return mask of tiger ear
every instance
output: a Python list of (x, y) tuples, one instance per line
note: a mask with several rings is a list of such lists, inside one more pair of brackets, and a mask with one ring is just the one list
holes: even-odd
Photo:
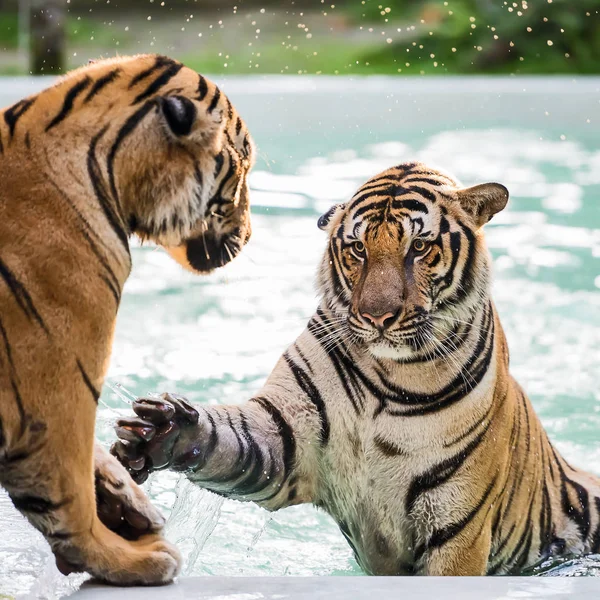
[(509, 195), (508, 189), (504, 186), (498, 183), (485, 183), (466, 188), (459, 190), (457, 194), (458, 200), (465, 211), (471, 215), (478, 228), (482, 227), (486, 223), (497, 213), (504, 209), (508, 201)]
[(339, 210), (343, 210), (345, 208), (345, 204), (337, 204), (332, 206), (329, 210), (320, 217), (317, 223), (318, 227), (322, 230), (326, 230), (329, 223), (332, 218)]
[(197, 109), (196, 102), (182, 95), (174, 95), (172, 96), (162, 96), (157, 99), (159, 108), (163, 118), (170, 131), (177, 137), (193, 136), (204, 145), (207, 150), (218, 152), (221, 148), (226, 121), (221, 110), (214, 110), (210, 112)]
[(160, 97), (160, 107), (166, 122), (173, 134), (177, 136), (184, 136), (189, 135), (196, 120), (197, 112), (196, 108), (193, 102), (184, 96), (174, 96)]

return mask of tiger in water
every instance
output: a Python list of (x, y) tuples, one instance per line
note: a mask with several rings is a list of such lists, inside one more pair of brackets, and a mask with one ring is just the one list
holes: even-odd
[(365, 183), (348, 203), (336, 205), (318, 221), (330, 238), (317, 276), (321, 302), (304, 332), (284, 353), (263, 388), (244, 405), (193, 407), (177, 395), (165, 394), (159, 399), (137, 399), (134, 416), (118, 420), (114, 452), (138, 482), (154, 470), (168, 468), (185, 473), (191, 482), (225, 496), (252, 501), (272, 511), (299, 503), (313, 503), (334, 517), (366, 574), (472, 575), (517, 573), (549, 556), (600, 552), (600, 478), (570, 466), (552, 446), (525, 393), (509, 373), (509, 357), (506, 339), (490, 294), (490, 259), (481, 229), (508, 201), (508, 189), (494, 182), (465, 188), (449, 175), (417, 162), (390, 168)]
[(106, 581), (124, 584), (161, 584), (176, 576), (181, 562), (179, 552), (160, 535), (164, 520), (116, 459), (94, 441), (95, 414), (111, 349), (114, 328), (123, 288), (132, 267), (128, 239), (132, 234), (164, 246), (182, 266), (202, 274), (227, 263), (237, 255), (251, 235), (248, 178), (254, 159), (253, 144), (245, 125), (228, 99), (215, 84), (178, 62), (163, 56), (143, 55), (98, 61), (66, 75), (51, 87), (0, 112), (0, 468), (0, 485), (7, 491), (15, 507), (47, 538), (63, 573), (85, 570)]

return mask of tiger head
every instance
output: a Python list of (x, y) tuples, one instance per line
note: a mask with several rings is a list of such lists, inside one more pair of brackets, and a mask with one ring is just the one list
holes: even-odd
[[(85, 160), (87, 176), (103, 210), (109, 214), (114, 226), (163, 246), (183, 266), (195, 272), (208, 272), (227, 263), (239, 253), (251, 235), (248, 175), (254, 161), (254, 146), (245, 125), (226, 96), (210, 81), (178, 62), (162, 56), (144, 55), (98, 61), (67, 75), (55, 88), (55, 95), (63, 99), (62, 111), (47, 126), (46, 133), (53, 136), (55, 152), (68, 157), (68, 148), (61, 152), (61, 146), (72, 143), (72, 135), (65, 137), (65, 126), (84, 135), (88, 131), (91, 142)], [(49, 105), (53, 98), (46, 96), (45, 100)]]
[(508, 190), (497, 182), (463, 188), (451, 176), (418, 163), (407, 163), (387, 170), (366, 182), (347, 203), (335, 206), (319, 219), (319, 228), (329, 231), (329, 241), (318, 277), (318, 287), (326, 305), (334, 314), (333, 323), (342, 323), (346, 339), (365, 346), (374, 357), (408, 360), (431, 353), (458, 323), (466, 322), (488, 293), (490, 262), (481, 227), (507, 205)]

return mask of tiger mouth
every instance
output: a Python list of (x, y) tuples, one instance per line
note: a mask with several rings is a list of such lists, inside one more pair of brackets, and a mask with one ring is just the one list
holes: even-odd
[(236, 236), (217, 236), (211, 233), (207, 233), (185, 241), (186, 258), (193, 269), (200, 272), (207, 273), (224, 266), (236, 258), (250, 237), (246, 236), (243, 242)]

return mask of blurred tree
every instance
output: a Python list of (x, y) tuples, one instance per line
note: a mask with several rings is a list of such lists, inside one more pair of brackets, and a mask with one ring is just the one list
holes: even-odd
[(29, 33), (30, 69), (32, 74), (54, 74), (62, 72), (65, 66), (65, 44), (66, 0), (19, 0), (29, 5)]
[(374, 66), (393, 61), (404, 72), (495, 72), (600, 73), (600, 0), (451, 0), (366, 0), (361, 5), (360, 18), (378, 19), (385, 25), (402, 21), (409, 27), (402, 27), (396, 41), (388, 47), (365, 58)]

